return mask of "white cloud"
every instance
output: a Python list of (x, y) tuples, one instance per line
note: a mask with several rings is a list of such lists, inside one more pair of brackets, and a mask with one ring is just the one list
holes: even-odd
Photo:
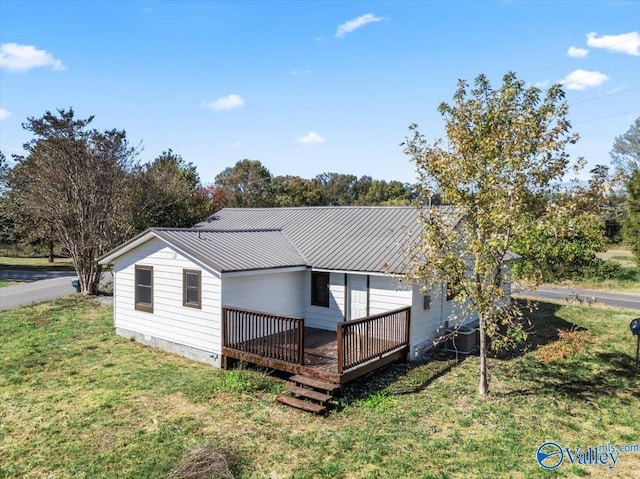
[(545, 80), (537, 82), (536, 82), (532, 85), (535, 87), (541, 89), (546, 88), (549, 84), (549, 80)]
[(340, 25), (337, 30), (335, 37), (339, 38), (343, 38), (346, 34), (354, 31), (359, 28), (360, 28), (369, 23), (382, 21), (385, 18), (369, 13), (348, 21)]
[(54, 70), (64, 70), (65, 68), (61, 61), (55, 58), (45, 50), (39, 50), (31, 45), (20, 45), (16, 43), (5, 43), (0, 46), (0, 68), (6, 69), (10, 71), (27, 71), (32, 68), (49, 66)]
[(563, 79), (559, 81), (564, 86), (568, 89), (573, 90), (583, 90), (587, 88), (599, 86), (610, 78), (606, 75), (597, 71), (588, 71), (579, 69), (570, 73)]
[(303, 145), (307, 145), (324, 143), (325, 139), (317, 133), (311, 130), (308, 134), (295, 140), (296, 143)]
[(598, 37), (597, 33), (593, 32), (587, 34), (587, 45), (596, 48), (604, 48), (610, 51), (629, 54), (629, 55), (640, 56), (640, 33), (636, 32), (632, 32), (618, 35), (605, 35)]
[(243, 106), (245, 102), (243, 98), (236, 94), (231, 94), (224, 97), (219, 98), (213, 102), (209, 103), (204, 102), (202, 105), (203, 108), (209, 108), (218, 111), (225, 110), (229, 110)]
[(5, 119), (11, 116), (11, 112), (3, 108), (0, 108), (0, 121)]
[(589, 50), (585, 49), (577, 47), (572, 46), (568, 48), (567, 54), (568, 56), (574, 58), (580, 58), (588, 56)]

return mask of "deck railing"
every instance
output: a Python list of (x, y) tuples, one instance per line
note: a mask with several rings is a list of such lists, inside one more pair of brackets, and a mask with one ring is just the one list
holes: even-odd
[(230, 348), (263, 357), (299, 364), (304, 364), (304, 320), (300, 318), (288, 317), (266, 313), (236, 308), (223, 307), (223, 347)]
[(337, 334), (338, 373), (341, 374), (345, 371), (381, 357), (402, 347), (408, 346), (409, 342), (410, 307), (403, 308), (365, 318), (338, 323)]

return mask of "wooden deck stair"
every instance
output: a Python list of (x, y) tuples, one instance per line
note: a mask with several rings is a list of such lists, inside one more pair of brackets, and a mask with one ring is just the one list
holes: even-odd
[(334, 399), (336, 394), (340, 389), (340, 385), (338, 384), (301, 375), (295, 375), (289, 378), (290, 382), (284, 390), (292, 395), (279, 395), (275, 398), (276, 402), (309, 412), (317, 414), (323, 414), (327, 413), (330, 401)]

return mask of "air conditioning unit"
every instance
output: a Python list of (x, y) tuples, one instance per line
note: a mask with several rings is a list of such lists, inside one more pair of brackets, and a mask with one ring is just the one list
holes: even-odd
[(448, 338), (445, 343), (444, 350), (449, 352), (453, 352), (458, 354), (469, 355), (475, 353), (478, 349), (478, 332), (476, 328), (465, 326), (461, 326), (454, 328), (449, 328), (445, 330), (445, 334)]

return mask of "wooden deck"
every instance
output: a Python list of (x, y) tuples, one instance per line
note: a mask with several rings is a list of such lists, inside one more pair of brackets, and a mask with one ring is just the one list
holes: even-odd
[(357, 320), (339, 323), (337, 332), (305, 327), (302, 319), (275, 316), (270, 314), (244, 310), (225, 308), (222, 356), (224, 367), (230, 358), (279, 370), (332, 382), (341, 386), (358, 377), (392, 362), (405, 357), (408, 351), (409, 308)]

